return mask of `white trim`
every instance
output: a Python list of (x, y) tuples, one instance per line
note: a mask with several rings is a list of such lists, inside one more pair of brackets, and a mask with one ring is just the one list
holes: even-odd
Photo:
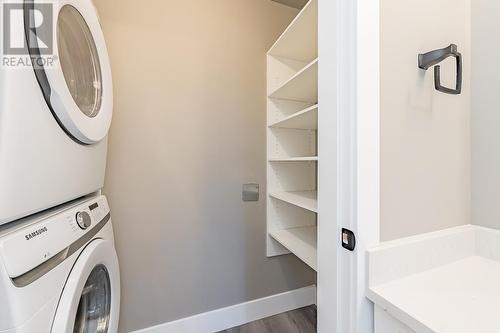
[[(367, 258), (366, 249), (379, 243), (380, 182), (379, 178), (380, 164), (379, 41), (379, 0), (320, 0), (319, 19), (319, 125), (330, 129), (327, 137), (319, 137), (319, 155), (321, 159), (319, 165), (320, 186), (318, 192), (318, 205), (320, 220), (318, 224), (318, 333), (373, 333), (373, 306), (366, 297), (367, 287)], [(342, 226), (352, 230), (357, 236), (356, 251), (350, 252), (341, 247), (340, 236)], [(322, 142), (327, 142), (329, 147), (321, 147)], [(320, 128), (319, 135), (325, 135), (325, 131)]]
[(373, 324), (373, 318), (374, 312), (373, 305), (366, 297), (368, 289), (368, 268), (367, 250), (379, 243), (380, 213), (380, 72), (380, 33), (379, 29), (380, 19), (380, 0), (357, 0), (356, 13), (356, 107), (356, 160), (355, 227), (354, 227), (358, 240), (358, 246), (355, 256), (355, 267), (352, 279), (354, 286), (351, 307), (353, 311), (351, 317), (352, 327), (350, 332), (361, 333), (372, 333), (374, 329)]
[[(366, 249), (379, 242), (379, 133), (379, 0), (319, 0), (319, 136), (319, 172), (318, 207), (319, 213), (318, 230), (318, 333), (373, 333), (373, 307), (366, 298), (367, 282)], [(357, 235), (357, 248), (353, 253), (341, 248), (340, 235), (342, 226), (352, 230)]]
[(208, 333), (221, 331), (242, 325), (257, 320), (296, 309), (311, 305), (316, 303), (316, 286), (310, 286), (262, 298), (200, 314), (170, 322), (147, 328), (132, 333)]
[(343, 21), (342, 14), (339, 9), (342, 1), (318, 0), (318, 38), (319, 42), (318, 93), (318, 155), (320, 159), (318, 163), (318, 260), (318, 273), (317, 277), (318, 289), (318, 333), (342, 333), (341, 324), (343, 318), (339, 285), (340, 263), (340, 231), (343, 190), (341, 183), (340, 166), (341, 145), (340, 132), (342, 126), (340, 117), (343, 109), (342, 73), (340, 46), (342, 39), (340, 35)]

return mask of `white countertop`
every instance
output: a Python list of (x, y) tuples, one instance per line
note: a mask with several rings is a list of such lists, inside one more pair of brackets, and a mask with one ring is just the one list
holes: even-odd
[[(500, 333), (500, 231), (473, 225), (467, 225), (381, 243), (368, 251), (369, 281), (367, 296), (380, 309), (415, 332), (422, 333)], [(385, 316), (381, 316), (379, 324), (383, 325)]]
[(459, 333), (493, 333), (500, 332), (500, 262), (474, 255), (438, 267), (406, 276), (384, 283), (370, 287), (368, 297), (376, 304), (407, 325), (418, 332)]

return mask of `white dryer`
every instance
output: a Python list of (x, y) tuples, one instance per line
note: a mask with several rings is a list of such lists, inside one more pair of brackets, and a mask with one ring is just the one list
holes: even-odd
[(120, 297), (120, 285), (118, 261), (114, 246), (113, 233), (108, 204), (104, 195), (71, 203), (64, 206), (6, 226), (0, 232), (0, 333), (65, 333), (69, 332), (90, 333), (116, 333), (118, 328)]
[[(37, 7), (49, 3), (53, 6), (52, 28), (54, 32), (53, 45), (56, 65), (43, 64), (26, 68), (2, 66), (0, 70), (0, 225), (29, 215), (99, 190), (103, 186), (106, 161), (107, 135), (111, 123), (113, 104), (112, 80), (107, 50), (96, 10), (90, 0), (27, 0), (19, 2), (21, 15), (13, 15), (10, 20), (17, 20), (10, 27), (10, 39), (26, 40), (22, 50), (28, 54), (28, 59), (37, 59), (42, 52), (37, 37), (39, 33)], [(4, 12), (8, 3), (13, 1), (0, 0)]]

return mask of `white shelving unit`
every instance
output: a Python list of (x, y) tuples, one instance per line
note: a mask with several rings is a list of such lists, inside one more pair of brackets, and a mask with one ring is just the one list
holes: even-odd
[(267, 57), (268, 130), (267, 143), (268, 166), (267, 171), (267, 229), (268, 233), (267, 250), (268, 257), (292, 253), (312, 268), (317, 271), (317, 165), (319, 158), (317, 151), (318, 111), (318, 11), (317, 0), (310, 0), (268, 52)]
[(283, 158), (272, 158), (268, 161), (271, 162), (289, 162), (312, 161), (316, 161), (318, 160), (317, 156), (312, 156), (314, 157), (301, 157)]
[(301, 11), (273, 45), (267, 54), (277, 57), (298, 60), (305, 62), (317, 58), (318, 50), (318, 28), (317, 1), (309, 1)]
[(285, 229), (277, 230), (270, 232), (270, 235), (277, 241), (292, 252), (298, 256), (298, 257), (312, 268), (317, 271), (317, 262), (316, 258), (317, 256), (316, 252), (317, 236), (317, 226), (310, 226), (308, 227), (304, 227)]
[(288, 203), (307, 210), (317, 213), (317, 191), (283, 191), (281, 192), (270, 192), (269, 195), (271, 197)]
[(307, 65), (273, 91), (269, 96), (271, 98), (309, 102), (316, 102), (318, 98), (318, 59), (315, 60)]
[(312, 106), (291, 115), (283, 119), (270, 124), (269, 127), (274, 128), (302, 129), (317, 130), (318, 124), (318, 108), (317, 104)]

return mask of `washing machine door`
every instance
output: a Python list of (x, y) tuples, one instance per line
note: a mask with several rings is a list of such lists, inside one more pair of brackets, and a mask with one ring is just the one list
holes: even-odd
[(114, 247), (109, 241), (99, 239), (91, 242), (79, 256), (68, 278), (60, 299), (52, 328), (53, 333), (67, 332), (82, 333), (117, 333), (118, 325), (120, 298), (120, 289), (118, 261)]
[(39, 8), (47, 5), (47, 1), (34, 0), (25, 0), (24, 6), (25, 30), (28, 47), (36, 76), (46, 101), (56, 120), (70, 137), (82, 144), (94, 144), (102, 140), (107, 134), (111, 123), (113, 104), (112, 79), (108, 55), (104, 38), (99, 22), (97, 13), (91, 0), (54, 0), (49, 2), (52, 6), (52, 61), (42, 61), (46, 55), (46, 44), (42, 42), (42, 37), (47, 35), (47, 25), (42, 24), (44, 19)]

